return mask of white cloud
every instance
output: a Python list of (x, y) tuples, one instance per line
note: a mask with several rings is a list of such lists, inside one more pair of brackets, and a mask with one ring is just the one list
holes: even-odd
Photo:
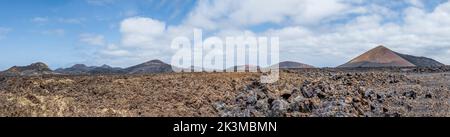
[[(404, 12), (405, 16), (399, 18), (404, 22), (400, 23), (385, 22), (386, 16), (381, 12), (371, 12), (357, 17), (344, 24), (327, 28), (325, 31), (315, 28), (287, 27), (277, 30), (271, 30), (265, 33), (280, 36), (281, 44), (281, 51), (285, 53), (285, 59), (294, 57), (304, 62), (319, 66), (335, 66), (344, 63), (350, 59), (380, 44), (382, 44), (399, 52), (414, 55), (430, 57), (446, 63), (450, 63), (450, 55), (446, 52), (450, 50), (450, 19), (450, 3), (444, 3), (439, 6), (433, 11), (429, 13), (422, 9), (414, 7), (407, 8)], [(289, 51), (296, 51), (290, 55)]]
[[(174, 36), (185, 36), (192, 37), (192, 30), (195, 26), (204, 30), (204, 38), (210, 34), (218, 36), (239, 36), (244, 35), (267, 36), (278, 36), (280, 40), (281, 60), (294, 60), (321, 67), (326, 66), (335, 66), (345, 63), (350, 59), (380, 44), (384, 45), (398, 52), (414, 55), (431, 57), (446, 64), (450, 63), (450, 22), (450, 2), (441, 4), (431, 11), (424, 10), (418, 1), (408, 1), (410, 6), (402, 10), (394, 10), (384, 5), (374, 4), (362, 4), (362, 2), (348, 0), (344, 1), (339, 0), (317, 1), (304, 0), (296, 1), (287, 0), (283, 1), (250, 0), (241, 2), (227, 1), (206, 1), (200, 1), (197, 5), (180, 25), (172, 26), (167, 26), (164, 22), (149, 18), (141, 17), (134, 17), (123, 20), (120, 25), (120, 31), (122, 35), (122, 43), (112, 48), (105, 48), (104, 54), (111, 56), (127, 56), (121, 61), (113, 61), (126, 63), (144, 61), (157, 58), (161, 59), (170, 58), (171, 52), (169, 45)], [(261, 32), (253, 32), (248, 29), (249, 26), (263, 24), (266, 23), (273, 23), (283, 27), (274, 28)], [(327, 22), (344, 18), (342, 22), (333, 24)]]
[(424, 7), (424, 4), (422, 0), (406, 0), (406, 2), (416, 7), (422, 7), (420, 8)]
[(134, 17), (123, 20), (120, 25), (120, 32), (121, 32), (123, 36), (122, 43), (124, 46), (134, 47), (145, 48), (150, 48), (155, 45), (153, 44), (158, 44), (157, 41), (164, 35), (165, 35), (166, 28), (165, 27), (165, 23), (149, 18), (137, 17)]
[(121, 49), (115, 45), (113, 44), (111, 44), (107, 46), (104, 50), (100, 51), (102, 55), (103, 54), (109, 56), (121, 57), (125, 57), (130, 55), (130, 52), (126, 50)]
[(41, 17), (35, 17), (31, 19), (31, 22), (36, 23), (42, 25), (42, 24), (51, 23), (56, 23), (73, 24), (79, 24), (83, 23), (86, 19), (84, 18), (57, 18)]
[(114, 3), (116, 0), (86, 0), (87, 3), (93, 5), (102, 6)]
[(61, 23), (72, 24), (80, 24), (86, 19), (82, 18), (58, 18), (57, 21)]
[(342, 13), (346, 13), (351, 6), (339, 0), (327, 0), (323, 1), (311, 0), (283, 0), (279, 1), (273, 0), (248, 0), (239, 2), (224, 0), (226, 1), (220, 0), (218, 1), (200, 1), (197, 7), (189, 15), (186, 24), (207, 29), (222, 29), (225, 27), (236, 27), (260, 24), (263, 23), (282, 23), (287, 22), (295, 24), (314, 24), (328, 17), (337, 16)]
[(100, 46), (105, 45), (105, 43), (104, 36), (102, 35), (98, 35), (86, 33), (85, 34), (81, 34), (80, 37), (80, 41), (86, 43), (90, 45)]
[(37, 23), (45, 23), (49, 21), (49, 18), (47, 17), (35, 17), (31, 19), (32, 22)]
[(165, 23), (151, 18), (139, 17), (130, 17), (121, 21), (120, 26), (120, 30), (122, 37), (120, 44), (110, 44), (104, 47), (98, 52), (99, 57), (97, 59), (108, 62), (114, 65), (121, 66), (127, 66), (132, 65), (153, 59), (168, 59), (172, 51), (170, 51), (169, 45), (171, 41), (170, 37), (171, 38), (175, 32), (179, 32), (180, 35), (182, 29), (178, 28), (166, 28)]
[(49, 30), (45, 30), (41, 32), (42, 34), (49, 35), (61, 36), (65, 35), (65, 30), (63, 29), (51, 29)]

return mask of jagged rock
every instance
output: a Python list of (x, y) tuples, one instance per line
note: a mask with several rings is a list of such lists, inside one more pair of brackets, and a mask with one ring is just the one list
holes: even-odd
[(371, 69), (365, 68), (353, 69), (292, 69), (280, 72), (280, 80), (274, 83), (259, 83), (259, 73), (177, 73), (171, 74), (137, 75), (57, 76), (52, 75), (25, 77), (0, 76), (0, 116), (176, 116), (194, 116), (253, 117), (292, 117), (358, 117), (433, 116), (449, 116), (450, 104), (449, 99), (450, 87), (448, 81), (449, 74), (442, 69), (426, 69), (421, 72), (401, 72), (396, 68)]
[(403, 92), (403, 96), (413, 99), (416, 99), (417, 95), (415, 91), (409, 91), (404, 93)]
[(284, 116), (287, 111), (287, 110), (289, 106), (288, 102), (287, 102), (284, 100), (278, 99), (280, 100), (274, 100), (271, 104), (271, 111), (272, 111), (271, 115), (268, 116), (275, 117), (279, 117)]

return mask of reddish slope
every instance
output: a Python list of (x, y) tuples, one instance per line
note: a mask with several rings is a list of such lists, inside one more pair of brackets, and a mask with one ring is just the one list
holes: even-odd
[(355, 58), (349, 62), (338, 67), (406, 67), (417, 66), (403, 58), (391, 50), (383, 46), (379, 46)]

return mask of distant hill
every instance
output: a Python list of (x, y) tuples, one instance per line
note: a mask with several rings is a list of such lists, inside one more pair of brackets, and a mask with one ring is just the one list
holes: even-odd
[(158, 73), (173, 72), (172, 67), (172, 66), (159, 60), (152, 60), (144, 63), (129, 67), (123, 70), (125, 73), (130, 74), (141, 74), (154, 73)]
[(297, 62), (289, 61), (283, 61), (285, 62), (281, 62), (278, 64), (280, 69), (286, 69), (301, 68), (316, 68), (313, 66)]
[(41, 62), (37, 62), (27, 66), (14, 66), (2, 72), (0, 72), (1, 75), (16, 76), (33, 76), (49, 74), (54, 74), (50, 68), (45, 64)]
[(432, 66), (443, 66), (443, 64), (436, 61), (432, 59), (423, 57), (419, 57), (403, 54), (398, 53), (391, 50), (383, 46), (379, 46), (375, 48), (374, 48), (344, 64), (337, 67), (345, 68), (352, 67), (410, 67), (419, 66), (423, 67)]
[(124, 70), (122, 68), (116, 67), (112, 67), (107, 65), (103, 65), (99, 67), (96, 67), (90, 71), (93, 74), (117, 74), (124, 73)]
[(114, 68), (107, 65), (97, 66), (87, 66), (83, 64), (76, 64), (71, 67), (67, 68), (63, 68), (57, 69), (55, 71), (56, 73), (72, 75), (78, 75), (95, 74), (110, 74), (123, 73), (122, 68)]
[(89, 70), (90, 71), (95, 68), (93, 67), (89, 67), (83, 64), (76, 64), (71, 67), (67, 68), (60, 68), (55, 70), (55, 72), (63, 74), (71, 74), (75, 75), (80, 74), (89, 74)]
[(97, 66), (87, 66), (83, 64), (78, 64), (71, 66), (73, 67), (66, 68), (62, 68), (55, 70), (55, 72), (60, 74), (77, 75), (100, 74), (138, 74), (157, 73), (172, 72), (172, 66), (163, 62), (159, 60), (152, 60), (147, 62), (133, 66), (124, 69), (117, 67), (112, 67), (107, 65)]

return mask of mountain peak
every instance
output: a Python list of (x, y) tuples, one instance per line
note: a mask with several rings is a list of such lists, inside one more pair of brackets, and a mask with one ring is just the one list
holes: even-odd
[(101, 68), (113, 68), (110, 66), (105, 64), (101, 66), (99, 67)]
[(423, 57), (419, 57), (398, 53), (393, 51), (381, 45), (380, 45), (351, 60), (347, 63), (340, 66), (338, 67), (401, 67), (424, 66), (442, 66), (443, 64), (432, 59)]
[(10, 75), (27, 75), (25, 76), (34, 75), (49, 74), (53, 71), (44, 63), (40, 62), (36, 62), (26, 66), (16, 66), (12, 67), (5, 71), (4, 72), (5, 74)]
[(380, 45), (372, 49), (365, 53), (385, 53), (394, 52), (392, 50), (382, 45)]
[(33, 64), (29, 65), (30, 67), (41, 68), (48, 68), (48, 65), (44, 64), (46, 63), (41, 62), (37, 62), (35, 63), (31, 63)]
[(71, 67), (72, 68), (84, 68), (88, 67), (84, 64), (76, 64)]
[(314, 67), (310, 65), (297, 62), (291, 61), (284, 61), (282, 62), (281, 62), (277, 65), (279, 65), (279, 68), (287, 68), (285, 69), (292, 68), (314, 68)]
[(340, 66), (338, 67), (405, 67), (416, 66), (403, 58), (396, 53), (389, 49), (385, 47), (380, 45), (351, 60), (351, 61), (347, 63)]
[(375, 49), (388, 49), (388, 48), (382, 45), (380, 45), (374, 48)]
[(164, 62), (160, 60), (156, 59), (154, 60), (152, 60), (145, 63), (158, 64), (164, 64)]
[(130, 74), (138, 74), (153, 73), (170, 72), (172, 72), (172, 66), (168, 64), (163, 62), (163, 61), (155, 59), (156, 60), (153, 60), (140, 64), (126, 68), (125, 71)]

